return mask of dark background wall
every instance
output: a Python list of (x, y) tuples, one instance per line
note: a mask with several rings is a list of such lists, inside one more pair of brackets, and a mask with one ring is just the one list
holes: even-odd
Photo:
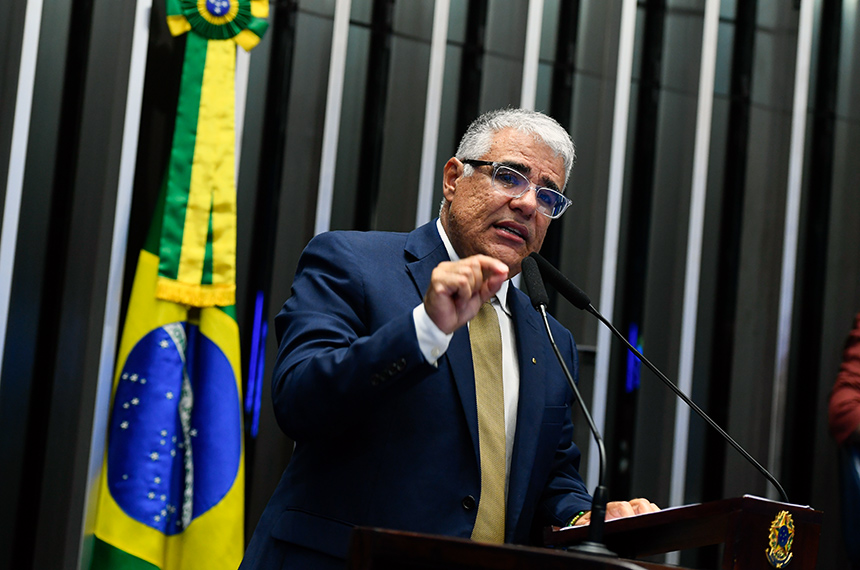
[[(5, 225), (11, 217), (8, 172), (23, 171), (17, 230), (0, 245), (13, 258), (8, 309), (0, 386), (0, 568), (75, 568), (86, 559), (93, 465), (100, 461), (105, 423), (103, 365), (116, 328), (109, 325), (111, 309), (123, 315), (136, 257), (146, 231), (169, 145), (184, 40), (168, 35), (161, 1), (152, 4), (145, 64), (132, 61), (134, 5), (129, 2), (59, 0), (42, 9), (25, 164), (10, 163), (21, 64), (26, 1), (0, 3), (0, 193)], [(819, 568), (843, 568), (835, 446), (826, 431), (826, 404), (853, 315), (860, 310), (860, 176), (853, 167), (860, 140), (859, 16), (851, 2), (816, 0), (802, 188), (784, 414), (773, 422), (781, 279), (800, 2), (726, 0), (721, 3), (705, 209), (692, 396), (763, 463), (776, 456), (776, 470), (792, 501), (825, 511)], [(672, 378), (678, 377), (697, 103), (705, 0), (640, 0), (637, 6), (613, 319), (624, 332), (637, 325), (646, 355)], [(298, 256), (315, 231), (334, 26), (335, 0), (272, 0), (269, 32), (251, 55), (239, 173), (238, 310), (246, 372), (257, 296), (261, 294), (269, 323), (287, 297)], [(353, 0), (350, 12), (342, 104), (338, 130), (330, 229), (408, 230), (415, 226), (435, 1)], [(570, 128), (579, 156), (568, 190), (575, 205), (553, 228), (544, 251), (598, 303), (600, 298), (622, 0), (545, 0), (535, 105)], [(453, 151), (464, 126), (483, 110), (521, 103), (528, 1), (451, 0), (436, 156), (437, 173)], [(649, 372), (642, 372), (638, 387), (626, 388), (626, 354), (612, 348), (605, 407), (611, 496), (645, 496), (669, 506), (675, 399)], [(689, 427), (684, 503), (772, 491), (760, 476), (693, 418)], [(267, 390), (276, 340), (268, 335), (259, 433), (246, 433), (248, 535), (289, 459), (293, 444), (276, 427)], [(588, 402), (592, 398), (599, 325), (592, 319), (559, 301), (553, 311), (573, 332), (584, 356), (580, 382)], [(144, 77), (132, 188), (120, 180), (120, 155), (131, 76)], [(684, 564), (714, 568), (713, 552), (685, 554)], [(577, 439), (589, 461), (589, 438), (577, 413)], [(111, 263), (120, 251), (124, 279), (111, 280)], [(430, 209), (435, 213), (441, 194), (437, 176)], [(131, 196), (128, 210), (116, 209), (122, 196)]]

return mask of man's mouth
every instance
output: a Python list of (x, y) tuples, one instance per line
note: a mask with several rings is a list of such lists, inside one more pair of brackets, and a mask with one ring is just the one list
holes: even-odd
[(524, 241), (526, 240), (528, 233), (527, 229), (517, 224), (510, 224), (507, 223), (503, 224), (498, 224), (494, 225), (494, 227), (505, 232), (510, 234)]

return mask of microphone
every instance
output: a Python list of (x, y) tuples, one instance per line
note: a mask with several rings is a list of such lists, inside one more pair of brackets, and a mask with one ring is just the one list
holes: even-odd
[(665, 384), (689, 407), (694, 411), (715, 430), (742, 456), (758, 470), (777, 490), (783, 503), (790, 503), (787, 494), (777, 479), (754, 458), (709, 416), (633, 346), (602, 314), (594, 308), (586, 294), (578, 287), (568, 279), (555, 267), (537, 253), (533, 252), (529, 256), (534, 258), (542, 274), (556, 289), (563, 296), (575, 306), (596, 316), (619, 339)]
[(608, 493), (604, 484), (606, 456), (604, 442), (573, 378), (554, 340), (548, 321), (546, 309), (549, 302), (548, 296), (535, 260), (530, 257), (525, 257), (522, 262), (522, 273), (531, 302), (535, 309), (541, 314), (550, 343), (558, 361), (581, 409), (596, 442), (599, 456), (599, 474), (597, 487), (592, 497), (591, 515), (588, 540), (570, 549), (590, 554), (609, 556), (618, 556), (603, 545), (603, 537)]
[(521, 264), (523, 279), (525, 282), (528, 294), (534, 308), (541, 313), (541, 307), (547, 307), (549, 304), (549, 298), (543, 283), (543, 280), (535, 259), (530, 257), (525, 257)]
[(535, 260), (542, 276), (551, 282), (558, 292), (563, 296), (577, 308), (581, 310), (595, 311), (588, 296), (577, 286), (569, 280), (554, 266), (548, 261), (537, 253), (533, 252), (528, 256)]

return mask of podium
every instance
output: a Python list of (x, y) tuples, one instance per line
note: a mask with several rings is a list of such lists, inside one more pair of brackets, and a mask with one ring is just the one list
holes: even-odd
[[(779, 550), (779, 531), (790, 520), (779, 513), (788, 513), (793, 529), (789, 553), (792, 557), (784, 567), (790, 570), (815, 570), (823, 513), (810, 507), (777, 502), (749, 495), (700, 504), (666, 509), (658, 512), (606, 522), (604, 541), (608, 548), (622, 557), (634, 559), (640, 557), (717, 544), (723, 544), (722, 570), (772, 570), (775, 566), (768, 561), (768, 551), (777, 561), (787, 553)], [(559, 547), (579, 543), (587, 538), (587, 527), (545, 529), (545, 545)], [(788, 529), (783, 531), (782, 541), (787, 541), (789, 533)]]
[(499, 545), (475, 542), (465, 539), (365, 527), (359, 527), (353, 530), (348, 565), (349, 570), (429, 570), (433, 569), (460, 570), (641, 570), (645, 568), (669, 568), (662, 566), (641, 566), (635, 563), (614, 558), (607, 558), (583, 555), (557, 550), (505, 544)]
[(543, 537), (548, 548), (485, 544), (463, 539), (390, 530), (360, 527), (353, 530), (349, 561), (350, 570), (425, 570), (436, 569), (463, 570), (510, 570), (539, 568), (545, 570), (663, 570), (677, 567), (633, 559), (646, 556), (716, 544), (724, 544), (722, 570), (770, 570), (774, 568), (768, 560), (768, 551), (773, 549), (771, 542), (785, 546), (790, 533), (780, 527), (791, 526), (790, 561), (784, 566), (789, 570), (815, 570), (823, 512), (808, 507), (776, 502), (752, 496), (666, 509), (662, 511), (606, 522), (605, 544), (622, 558), (607, 558), (563, 550), (587, 539), (588, 527), (547, 528)]

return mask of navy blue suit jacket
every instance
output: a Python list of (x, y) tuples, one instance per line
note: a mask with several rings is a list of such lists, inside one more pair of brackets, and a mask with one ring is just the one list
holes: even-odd
[[(419, 349), (411, 310), (421, 303), (434, 267), (449, 258), (433, 221), (407, 234), (375, 232), (331, 232), (312, 239), (300, 259), (292, 294), (275, 320), (280, 345), (272, 386), (275, 413), (282, 430), (296, 442), (294, 454), (254, 533), (241, 569), (344, 567), (352, 526), (363, 525), (469, 538), (475, 521), (480, 493), (478, 430), (473, 372), (467, 326), (456, 331), (445, 355), (434, 366), (427, 363)], [(580, 452), (572, 442), (571, 402), (573, 397), (547, 339), (541, 319), (522, 292), (510, 286), (508, 304), (513, 316), (520, 373), (520, 391), (506, 512), (506, 542), (527, 543), (545, 526), (563, 524), (580, 511), (590, 508), (590, 497), (578, 471)], [(571, 334), (553, 319), (553, 334), (572, 372), (577, 370), (577, 353)]]

